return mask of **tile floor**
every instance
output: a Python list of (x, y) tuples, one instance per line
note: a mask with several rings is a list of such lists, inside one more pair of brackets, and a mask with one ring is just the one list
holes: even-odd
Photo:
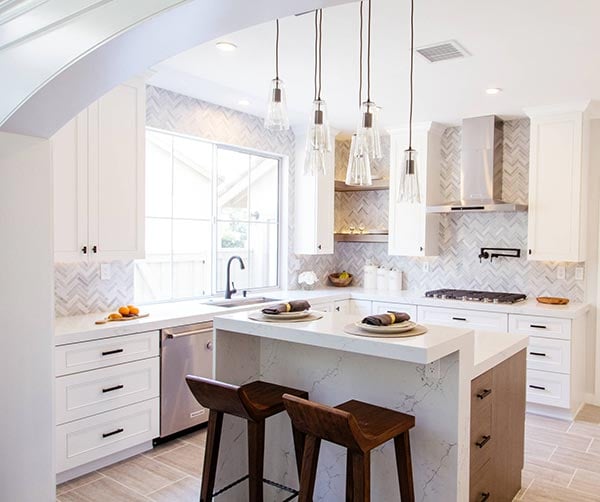
[[(600, 501), (600, 407), (586, 405), (573, 422), (530, 415), (526, 417), (526, 429), (525, 466), (523, 472), (523, 488), (514, 501), (537, 502), (577, 502)], [(171, 502), (197, 502), (199, 495), (201, 470), (205, 441), (205, 430), (201, 430), (157, 447), (153, 450), (63, 484), (57, 487), (57, 502), (136, 502), (140, 501)]]

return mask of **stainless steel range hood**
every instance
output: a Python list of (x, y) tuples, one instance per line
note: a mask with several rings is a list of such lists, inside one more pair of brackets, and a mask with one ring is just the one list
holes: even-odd
[(526, 211), (528, 206), (502, 201), (502, 164), (503, 134), (502, 121), (497, 117), (493, 115), (462, 120), (462, 158), (460, 174), (460, 200), (427, 207), (427, 213), (453, 213), (507, 211)]

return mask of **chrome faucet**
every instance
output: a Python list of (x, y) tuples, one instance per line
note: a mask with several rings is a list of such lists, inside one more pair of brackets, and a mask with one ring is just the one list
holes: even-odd
[(245, 269), (244, 263), (241, 257), (236, 255), (231, 257), (230, 258), (227, 263), (226, 272), (226, 280), (225, 299), (231, 299), (232, 295), (236, 293), (237, 291), (234, 284), (230, 279), (230, 270), (232, 261), (237, 260), (239, 261), (241, 270)]

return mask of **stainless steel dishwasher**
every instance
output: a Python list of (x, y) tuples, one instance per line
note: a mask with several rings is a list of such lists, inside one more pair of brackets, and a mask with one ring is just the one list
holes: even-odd
[(195, 399), (189, 390), (185, 379), (185, 375), (192, 374), (197, 376), (212, 377), (213, 360), (212, 353), (212, 346), (213, 320), (161, 330), (161, 410), (160, 437), (163, 438), (207, 421), (208, 417), (208, 410), (202, 407)]

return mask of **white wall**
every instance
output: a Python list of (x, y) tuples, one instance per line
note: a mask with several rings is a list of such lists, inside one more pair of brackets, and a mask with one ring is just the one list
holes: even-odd
[(48, 140), (0, 132), (0, 263), (4, 264), (0, 272), (0, 316), (2, 320), (0, 374), (0, 395), (2, 400), (0, 418), (0, 500), (19, 502), (43, 502), (55, 500), (53, 440), (54, 436), (53, 395), (53, 309), (52, 182), (51, 150)]

